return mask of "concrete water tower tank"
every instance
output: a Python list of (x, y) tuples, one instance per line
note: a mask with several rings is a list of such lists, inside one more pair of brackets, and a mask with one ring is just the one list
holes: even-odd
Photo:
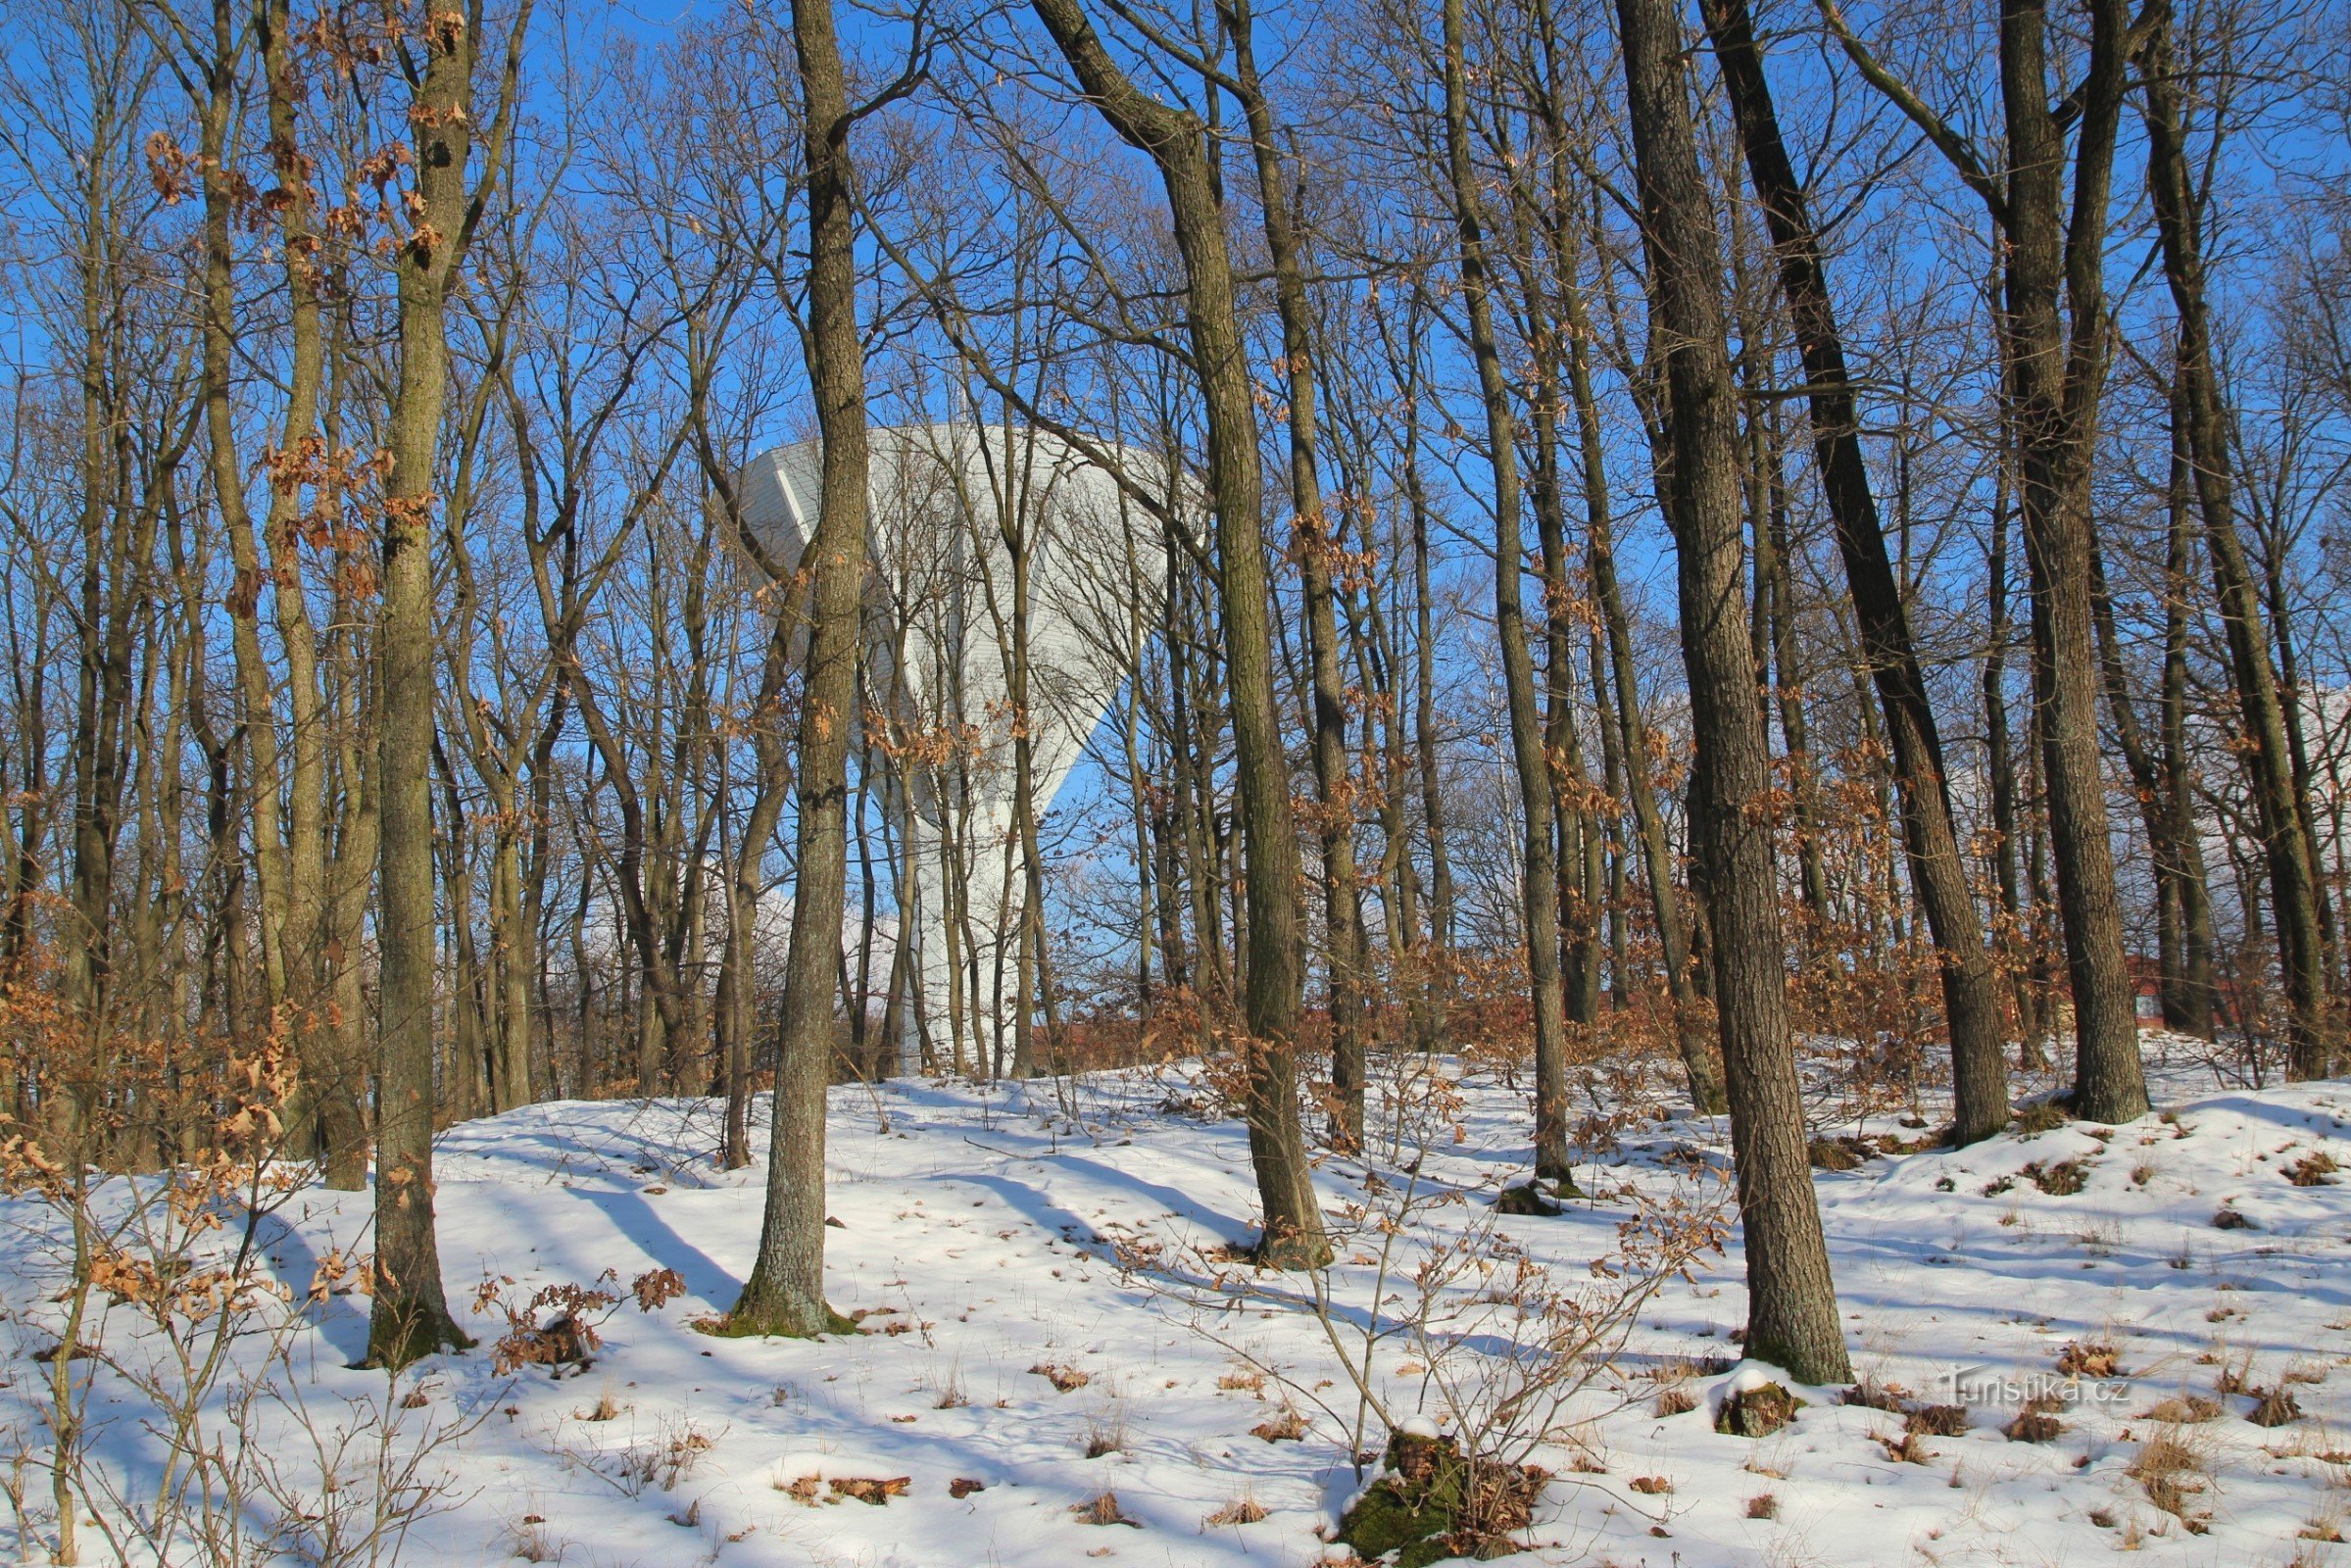
[[(887, 810), (914, 871), (900, 926), (910, 938), (922, 1018), (906, 1008), (908, 1066), (924, 1029), (942, 1059), (987, 1060), (1009, 1048), (1024, 877), (1013, 811), (1015, 771), (1008, 660), (1015, 583), (1012, 533), (1027, 560), (1029, 719), (1036, 810), (1041, 819), (1072, 770), (1157, 618), (1163, 576), (1162, 524), (1104, 468), (1053, 434), (1019, 426), (946, 423), (870, 430), (869, 577), (865, 628), (869, 700), (891, 706), (906, 790), (889, 792)], [(789, 570), (815, 530), (822, 443), (811, 440), (768, 451), (747, 466), (740, 493), (746, 521), (778, 564)], [(1169, 490), (1162, 459), (1106, 444), (1101, 453), (1153, 497)]]

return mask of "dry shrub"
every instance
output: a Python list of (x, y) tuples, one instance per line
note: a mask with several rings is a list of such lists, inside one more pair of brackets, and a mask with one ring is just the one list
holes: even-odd
[(1809, 1161), (1814, 1168), (1835, 1172), (1848, 1171), (1859, 1167), (1870, 1156), (1850, 1147), (1850, 1141), (1815, 1136), (1809, 1143), (1808, 1150)]
[(1100, 1415), (1087, 1417), (1084, 1452), (1087, 1458), (1096, 1458), (1123, 1450), (1128, 1441), (1128, 1429), (1122, 1413), (1113, 1407)]
[(2302, 1412), (2293, 1394), (2282, 1386), (2269, 1389), (2247, 1391), (2255, 1399), (2254, 1407), (2246, 1417), (2252, 1424), (2266, 1428), (2284, 1426), (2302, 1418)]
[(1663, 1389), (1656, 1395), (1653, 1405), (1654, 1414), (1661, 1419), (1690, 1412), (1697, 1407), (1698, 1401), (1687, 1390), (1678, 1387)]
[(2002, 1429), (2008, 1441), (2037, 1444), (2052, 1442), (2064, 1432), (2064, 1427), (2054, 1414), (2059, 1402), (2050, 1398), (2036, 1398), (2027, 1402), (2022, 1411)]
[(1252, 1435), (1270, 1444), (1286, 1441), (1298, 1441), (1303, 1439), (1309, 1430), (1308, 1422), (1297, 1411), (1286, 1407), (1250, 1429)]
[(1646, 1476), (1633, 1479), (1629, 1484), (1632, 1491), (1642, 1494), (1655, 1495), (1671, 1494), (1674, 1489), (1670, 1479), (1659, 1476)]
[(1759, 1520), (1773, 1520), (1779, 1517), (1779, 1501), (1775, 1494), (1766, 1493), (1754, 1495), (1747, 1500), (1744, 1511), (1746, 1518)]
[(2327, 1150), (2317, 1150), (2284, 1169), (2289, 1182), (2296, 1187), (2307, 1188), (2335, 1185), (2332, 1178), (2342, 1167)]
[[(839, 1503), (845, 1500), (856, 1500), (874, 1506), (884, 1506), (891, 1497), (907, 1494), (911, 1484), (910, 1477), (878, 1478), (841, 1477), (827, 1480), (816, 1474), (808, 1474), (786, 1481), (779, 1478), (771, 1481), (771, 1486), (805, 1506)], [(959, 1498), (967, 1494), (955, 1488), (966, 1486), (968, 1491), (984, 1490), (980, 1483), (958, 1481), (951, 1485), (951, 1493)]]
[(2055, 1129), (2072, 1119), (2069, 1111), (2062, 1105), (2051, 1100), (2020, 1106), (2014, 1119), (2014, 1125), (2020, 1138), (2030, 1138)]
[(1265, 1507), (1245, 1492), (1242, 1495), (1228, 1502), (1202, 1519), (1203, 1528), (1236, 1526), (1260, 1522), (1268, 1515)]
[[(272, 1230), (280, 1210), (318, 1176), (304, 1140), (317, 1129), (319, 1098), (306, 1076), (323, 1042), (339, 1038), (331, 1010), (290, 1001), (271, 1010), (192, 1007), (179, 996), (138, 994), (139, 976), (119, 973), (102, 1012), (73, 1002), (60, 948), (35, 935), (0, 974), (0, 1183), (15, 1204), (12, 1225), (24, 1240), (12, 1317), (34, 1342), (37, 1372), (15, 1385), (40, 1441), (17, 1435), (2, 1478), (24, 1551), (61, 1562), (91, 1560), (79, 1537), (94, 1530), (106, 1560), (245, 1562), (295, 1554), (334, 1562), (390, 1558), (414, 1524), (454, 1504), (435, 1454), (477, 1425), (480, 1416), (413, 1404), (414, 1384), (392, 1376), (373, 1393), (315, 1408), (290, 1371), (295, 1346), (335, 1298), (368, 1287), (373, 1260), (326, 1244), (305, 1289), (274, 1276)], [(168, 1452), (158, 1478), (145, 1455), (89, 1440), (115, 1424), (156, 1435)], [(25, 1498), (27, 1473), (47, 1475), (46, 1503)]]
[(2200, 1395), (2184, 1394), (2161, 1399), (2145, 1413), (2141, 1418), (2163, 1424), (2181, 1426), (2194, 1425), (2213, 1420), (2223, 1413), (2224, 1406), (2216, 1400)]
[(1890, 1458), (1898, 1462), (1923, 1465), (1933, 1462), (1937, 1456), (1926, 1446), (1923, 1436), (1917, 1432), (1906, 1429), (1898, 1438), (1880, 1435), (1877, 1440)]
[(509, 1555), (530, 1563), (560, 1562), (563, 1549), (551, 1539), (544, 1516), (529, 1514), (509, 1528)]
[(1098, 1526), (1122, 1525), (1142, 1529), (1140, 1522), (1125, 1515), (1114, 1493), (1106, 1488), (1084, 1503), (1073, 1506), (1070, 1511), (1083, 1523)]
[(1091, 1375), (1076, 1369), (1053, 1363), (1037, 1363), (1027, 1370), (1032, 1374), (1045, 1377), (1058, 1393), (1068, 1393), (1087, 1386), (1091, 1381)]
[[(1848, 954), (1855, 961), (1812, 961), (1793, 966), (1788, 979), (1790, 1019), (1801, 1033), (1843, 1044), (1826, 1048), (1837, 1071), (1837, 1087), (1856, 1108), (1896, 1109), (1912, 1102), (1939, 1027), (1939, 963), (1925, 933), (1911, 923), (1901, 941), (1888, 944), (1873, 925), (1887, 912), (1876, 892), (1861, 891), (1854, 919), (1824, 919), (1796, 897), (1783, 900), (1783, 917), (1791, 946), (1820, 957)], [(1870, 747), (1839, 750), (1840, 766), (1851, 764), (1857, 772), (1820, 776), (1824, 819), (1848, 824), (1856, 831), (1855, 847), (1866, 856), (1881, 857), (1887, 874), (1861, 877), (1858, 887), (1875, 891), (1894, 884), (1891, 863), (1900, 835), (1888, 825), (1873, 786), (1858, 781), (1879, 776), (1883, 754)]]
[(911, 1487), (910, 1477), (902, 1476), (888, 1479), (848, 1477), (830, 1479), (827, 1484), (835, 1499), (855, 1499), (873, 1506), (883, 1506), (892, 1497), (906, 1494)]
[(648, 1313), (658, 1310), (671, 1300), (686, 1293), (686, 1285), (682, 1277), (674, 1269), (662, 1268), (642, 1273), (631, 1282), (631, 1293), (641, 1312)]
[[(1424, 1181), (1408, 1155), (1405, 1181), (1373, 1189), (1334, 1216), (1334, 1242), (1343, 1253), (1351, 1234), (1379, 1252), (1377, 1270), (1318, 1273), (1307, 1291), (1263, 1292), (1266, 1305), (1312, 1312), (1335, 1363), (1323, 1378), (1266, 1362), (1207, 1326), (1230, 1309), (1230, 1295), (1188, 1294), (1202, 1332), (1284, 1391), (1284, 1405), (1338, 1439), (1361, 1470), (1379, 1449), (1375, 1431), (1392, 1435), (1427, 1418), (1445, 1431), (1475, 1465), (1525, 1466), (1540, 1446), (1562, 1441), (1587, 1418), (1579, 1406), (1595, 1386), (1628, 1403), (1634, 1396), (1614, 1374), (1618, 1356), (1643, 1306), (1661, 1286), (1701, 1268), (1721, 1245), (1729, 1215), (1728, 1183), (1712, 1169), (1695, 1173), (1681, 1190), (1661, 1197), (1624, 1194), (1633, 1211), (1618, 1224), (1617, 1247), (1571, 1277), (1532, 1257), (1496, 1226), (1490, 1207), (1468, 1203), (1447, 1184)], [(1415, 1123), (1421, 1153), (1446, 1135), (1448, 1107), (1442, 1104)], [(1680, 1381), (1690, 1369), (1667, 1367), (1648, 1374), (1662, 1382)], [(1433, 1099), (1418, 1076), (1393, 1087), (1412, 1089), (1416, 1101)], [(1391, 1366), (1413, 1382), (1399, 1387), (1377, 1373)], [(1392, 1103), (1395, 1115), (1420, 1115), (1413, 1105)], [(1361, 1310), (1349, 1310), (1347, 1298), (1359, 1290)]]
[[(525, 1366), (547, 1366), (553, 1379), (560, 1379), (567, 1368), (578, 1374), (593, 1367), (593, 1352), (602, 1343), (596, 1327), (597, 1315), (616, 1302), (616, 1296), (566, 1282), (540, 1288), (521, 1308), (508, 1308), (509, 1331), (494, 1346), (493, 1369), (501, 1377)], [(543, 1321), (541, 1314), (551, 1306), (557, 1310)]]
[(1900, 1415), (1907, 1409), (1910, 1396), (1908, 1391), (1899, 1385), (1882, 1383), (1866, 1375), (1840, 1394), (1839, 1403), (1870, 1408)]
[(1925, 1447), (1923, 1440), (1930, 1437), (1958, 1437), (1968, 1431), (1968, 1409), (1963, 1404), (1935, 1404), (1912, 1400), (1906, 1389), (1866, 1377), (1840, 1394), (1840, 1402), (1903, 1416), (1904, 1428), (1898, 1440), (1882, 1436), (1877, 1440), (1900, 1462), (1927, 1463), (1935, 1456)]
[(1906, 1432), (1928, 1437), (1960, 1437), (1968, 1431), (1968, 1412), (1966, 1406), (1958, 1404), (1922, 1404), (1911, 1407), (1906, 1413)]
[(2063, 1375), (2100, 1380), (2122, 1376), (2117, 1347), (2101, 1341), (2069, 1341), (2055, 1361), (2055, 1370)]
[(2082, 1192), (2086, 1184), (2088, 1163), (2085, 1159), (2075, 1158), (2044, 1164), (2038, 1161), (2030, 1162), (2022, 1168), (2020, 1174), (2031, 1180), (2045, 1194), (2052, 1196), (2074, 1196)]
[[(1342, 1538), (1365, 1558), (1441, 1536), (1478, 1549), (1498, 1548), (1531, 1513), (1544, 1477), (1528, 1461), (1543, 1446), (1572, 1446), (1600, 1403), (1641, 1398), (1618, 1372), (1625, 1344), (1658, 1291), (1706, 1267), (1721, 1252), (1732, 1217), (1730, 1184), (1711, 1164), (1687, 1172), (1674, 1192), (1609, 1192), (1625, 1208), (1614, 1247), (1572, 1272), (1548, 1268), (1506, 1234), (1491, 1205), (1474, 1201), (1429, 1167), (1452, 1147), (1463, 1110), (1461, 1080), (1447, 1059), (1402, 1051), (1380, 1060), (1365, 1129), (1385, 1170), (1325, 1216), (1336, 1257), (1369, 1254), (1376, 1262), (1291, 1273), (1273, 1286), (1224, 1269), (1209, 1255), (1188, 1270), (1154, 1269), (1129, 1276), (1188, 1308), (1194, 1329), (1281, 1392), (1280, 1404), (1299, 1425), (1267, 1423), (1258, 1435), (1275, 1441), (1304, 1435), (1305, 1420), (1354, 1461), (1358, 1477), (1383, 1453), (1390, 1472), (1365, 1491), (1342, 1527)], [(1309, 1317), (1328, 1357), (1300, 1366), (1274, 1362), (1229, 1333), (1236, 1301)], [(1470, 1065), (1505, 1074), (1516, 1070), (1504, 1050)], [(1433, 1447), (1413, 1480), (1413, 1432)], [(1220, 1387), (1259, 1389), (1250, 1382), (1225, 1378)]]
[(1465, 1070), (1494, 1077), (1507, 1089), (1518, 1089), (1520, 1072), (1533, 1060), (1533, 1025), (1523, 955), (1512, 951), (1492, 953), (1460, 952), (1444, 965), (1449, 984), (1446, 1023)]
[[(472, 1309), (477, 1314), (497, 1309), (505, 1316), (509, 1329), (494, 1346), (493, 1368), (501, 1377), (526, 1366), (547, 1366), (553, 1379), (560, 1379), (567, 1369), (576, 1374), (590, 1370), (602, 1341), (599, 1331), (622, 1298), (616, 1291), (605, 1288), (618, 1279), (610, 1268), (591, 1286), (559, 1281), (539, 1288), (519, 1307), (507, 1299), (506, 1289), (514, 1283), (511, 1277), (486, 1277), (476, 1288)], [(682, 1278), (665, 1268), (637, 1275), (629, 1291), (642, 1312), (651, 1313), (685, 1292)]]
[(2191, 1437), (2190, 1430), (2168, 1424), (2157, 1426), (2127, 1472), (2140, 1484), (2151, 1503), (2178, 1518), (2189, 1532), (2201, 1534), (2208, 1528), (2209, 1511), (2196, 1508), (2193, 1501), (2206, 1491), (2211, 1471), (2203, 1446)]
[(693, 1476), (705, 1456), (715, 1446), (716, 1439), (694, 1426), (690, 1421), (664, 1423), (653, 1440), (620, 1449), (612, 1457), (618, 1462), (612, 1479), (626, 1495), (636, 1496), (649, 1487), (668, 1493)]

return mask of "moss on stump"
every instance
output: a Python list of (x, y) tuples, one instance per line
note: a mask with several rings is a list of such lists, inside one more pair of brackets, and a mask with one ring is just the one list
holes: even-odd
[(1495, 1210), (1501, 1214), (1540, 1217), (1557, 1217), (1562, 1211), (1560, 1205), (1544, 1196), (1537, 1184), (1530, 1183), (1502, 1188), (1494, 1200)]
[(736, 1311), (725, 1316), (697, 1326), (713, 1337), (732, 1338), (815, 1338), (825, 1336), (853, 1336), (863, 1332), (856, 1321), (823, 1303), (821, 1327), (802, 1328), (786, 1314), (757, 1315), (746, 1312), (740, 1304)]
[(1768, 1436), (1790, 1423), (1805, 1402), (1777, 1382), (1762, 1382), (1727, 1395), (1716, 1419), (1716, 1430), (1721, 1434), (1756, 1439)]
[(1426, 1430), (1403, 1430), (1391, 1435), (1381, 1478), (1362, 1493), (1347, 1512), (1335, 1540), (1368, 1560), (1379, 1561), (1394, 1553), (1396, 1568), (1421, 1568), (1453, 1558), (1502, 1555), (1519, 1549), (1510, 1535), (1531, 1523), (1533, 1506), (1549, 1476), (1539, 1468), (1464, 1456), (1450, 1439)]

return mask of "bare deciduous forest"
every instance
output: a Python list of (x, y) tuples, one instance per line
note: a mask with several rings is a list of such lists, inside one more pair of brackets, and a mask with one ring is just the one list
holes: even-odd
[[(2337, 1561), (2344, 1457), (2324, 1437), (2343, 1285), (2284, 1283), (2340, 1242), (2351, 1063), (2351, 16), (2271, 0), (39, 0), (17, 10), (0, 74), (0, 1527), (27, 1562), (1059, 1561), (1183, 1514), (1166, 1559), (1892, 1562), (1828, 1517), (1855, 1478), (1729, 1461), (1680, 1486), (1629, 1436), (1693, 1411), (1759, 1454), (1832, 1422), (1898, 1478), (1973, 1442), (2053, 1456), (2045, 1492), (2092, 1483), (2106, 1501), (2032, 1504), (1980, 1489), (1970, 1544), (1925, 1561), (2067, 1561), (2098, 1544)], [(1039, 1357), (1074, 1479), (1053, 1530), (868, 1525), (991, 1488), (1059, 1485), (984, 1471), (1004, 1436), (909, 1459), (822, 1399), (831, 1365), (922, 1347), (920, 1420), (985, 1423), (964, 1358)], [(1084, 1358), (1052, 1336), (956, 1333), (980, 1287), (899, 1228), (942, 1193), (1001, 1205), (1036, 1325), (1093, 1313)], [(1262, 1498), (1185, 1499), (1142, 1456), (1216, 1427), (1121, 1353), (1171, 1325), (1266, 1457)], [(2011, 1355), (1896, 1309), (2027, 1299), (2062, 1394), (1934, 1397), (1926, 1366)], [(694, 1478), (768, 1423), (903, 1476), (759, 1471), (783, 1524), (710, 1504)], [(732, 1378), (758, 1409), (510, 1403), (605, 1357), (634, 1389)], [(578, 1246), (541, 1202), (615, 1182)], [(569, 1481), (636, 1511), (563, 1537)], [(2229, 1325), (2253, 1285), (2299, 1294), (2301, 1317)], [(2068, 1275), (1987, 1258), (2069, 1234)]]

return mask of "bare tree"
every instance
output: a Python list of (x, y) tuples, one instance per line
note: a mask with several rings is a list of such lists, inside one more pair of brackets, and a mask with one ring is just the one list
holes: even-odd
[(1664, 352), (1668, 487), (1660, 499), (1676, 536), (1683, 643), (1696, 749), (1690, 814), (1693, 840), (1712, 915), (1716, 1009), (1732, 1117), (1750, 1297), (1745, 1351), (1816, 1384), (1851, 1377), (1811, 1178), (1787, 1005), (1781, 920), (1769, 827), (1756, 808), (1772, 785), (1744, 599), (1738, 413), (1724, 318), (1713, 217), (1697, 156), (1679, 16), (1668, 0), (1617, 0), (1652, 309)]
[(1524, 845), (1521, 897), (1534, 1017), (1537, 1067), (1535, 1166), (1538, 1180), (1568, 1176), (1565, 1116), (1565, 1010), (1560, 959), (1554, 788), (1535, 693), (1522, 596), (1521, 497), (1517, 471), (1516, 416), (1501, 366), (1492, 311), (1486, 220), (1469, 143), (1464, 0), (1445, 0), (1443, 16), (1446, 172), (1450, 186), (1470, 338), (1487, 425), (1494, 493), (1495, 568), (1494, 612), (1518, 781)]
[(871, 104), (852, 106), (830, 0), (803, 0), (792, 13), (801, 97), (809, 218), (808, 362), (822, 446), (818, 521), (801, 567), (808, 579), (806, 657), (795, 773), (798, 854), (795, 906), (779, 1030), (779, 1057), (760, 1244), (753, 1271), (727, 1320), (730, 1333), (811, 1336), (848, 1327), (823, 1299), (825, 1112), (833, 1047), (834, 991), (841, 962), (847, 865), (848, 758), (856, 723), (861, 602), (866, 573), (869, 486), (864, 354), (857, 323), (854, 215), (857, 172), (849, 139), (857, 121), (914, 81), (909, 70)]
[[(2023, 530), (2033, 588), (2034, 670), (2048, 796), (2048, 833), (2056, 871), (2076, 1020), (2076, 1110), (2094, 1119), (2127, 1122), (2148, 1109), (2124, 943), (2097, 733), (2099, 675), (2090, 600), (2090, 460), (2109, 355), (2103, 270), (2113, 162), (2132, 28), (2122, 0), (2090, 0), (2088, 53), (2080, 86), (2052, 94), (2046, 8), (2035, 0), (2006, 0), (1999, 18), (1999, 69), (2006, 146), (2005, 176), (1878, 59), (1829, 0), (1817, 0), (1833, 30), (1865, 78), (1908, 117), (1986, 206), (2003, 240), (2003, 387), (2018, 454)], [(2070, 209), (2066, 187), (2068, 128), (2075, 140)]]
[(2177, 368), (2179, 411), (2226, 635), (2232, 681), (2247, 740), (2257, 816), (2289, 1011), (2288, 1037), (2293, 1073), (2306, 1079), (2331, 1075), (2343, 1046), (2327, 988), (2314, 847), (2306, 822), (2308, 792), (2294, 768), (2286, 709), (2264, 630), (2263, 608), (2236, 525), (2233, 476), (2207, 301), (2199, 205), (2189, 171), (2180, 73), (2171, 39), (2171, 6), (2158, 2), (2138, 28), (2150, 183), (2164, 269), (2178, 318)]
[(515, 107), (530, 2), (522, 0), (511, 24), (493, 116), (477, 139), (485, 166), (470, 182), (466, 172), (476, 145), (473, 94), (485, 12), (477, 0), (468, 11), (428, 11), (412, 78), (416, 84), (409, 119), (416, 137), (415, 221), (398, 247), (399, 372), (390, 424), (391, 466), (384, 484), (378, 763), (380, 813), (377, 1159), (374, 1274), (367, 1361), (397, 1369), (438, 1349), (469, 1347), (446, 1306), (433, 1222), (431, 1171), (434, 1096), (435, 893), (429, 761), (435, 739), (436, 638), (430, 558), (439, 438), (448, 383), (447, 300), (498, 174)]
[(1244, 983), (1249, 1140), (1265, 1219), (1257, 1256), (1270, 1267), (1317, 1267), (1329, 1257), (1299, 1125), (1294, 1054), (1302, 1004), (1302, 931), (1295, 823), (1274, 691), (1262, 511), (1263, 486), (1250, 379), (1238, 319), (1223, 211), (1200, 121), (1189, 110), (1172, 108), (1139, 89), (1117, 66), (1077, 0), (1032, 0), (1088, 99), (1122, 138), (1151, 157), (1161, 175), (1186, 271), (1193, 366), (1204, 398), (1208, 432), (1207, 486), (1216, 520), (1219, 604), (1236, 747), (1247, 895), (1248, 959)]
[(2002, 1006), (1953, 818), (1942, 748), (1861, 448), (1858, 413), (1809, 204), (1786, 149), (1745, 0), (1708, 0), (1704, 11), (1752, 178), (1778, 255), (1781, 284), (1804, 361), (1816, 449), (1866, 659), (1885, 713), (1902, 798), (1904, 831), (1913, 882), (1939, 950), (1945, 1013), (1951, 1039), (1955, 1100), (1954, 1141), (1964, 1144), (1991, 1136), (2009, 1121)]

